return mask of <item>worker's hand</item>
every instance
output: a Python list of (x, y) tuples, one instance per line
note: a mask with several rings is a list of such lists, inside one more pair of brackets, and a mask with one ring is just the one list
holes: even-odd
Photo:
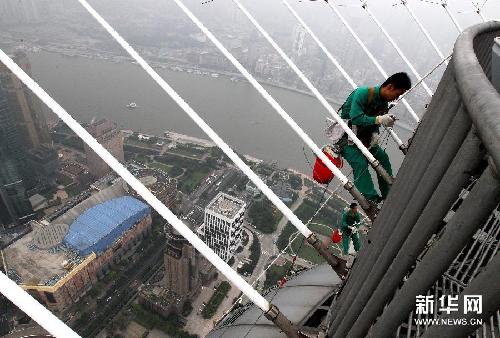
[(376, 124), (380, 124), (386, 127), (391, 127), (393, 126), (396, 119), (395, 115), (391, 114), (384, 114), (386, 115), (377, 116), (376, 119)]
[(357, 228), (353, 226), (348, 227), (350, 228), (351, 233), (353, 233), (353, 234), (357, 232)]

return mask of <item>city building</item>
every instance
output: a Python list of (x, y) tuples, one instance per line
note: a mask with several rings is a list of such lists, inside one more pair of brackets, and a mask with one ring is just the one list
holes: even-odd
[(9, 245), (4, 251), (4, 256), (7, 262), (9, 277), (15, 281), (30, 294), (53, 311), (63, 312), (91, 288), (110, 266), (133, 252), (142, 239), (151, 231), (151, 212), (149, 206), (128, 195), (123, 181), (117, 181), (112, 186), (91, 195), (64, 212), (51, 221), (31, 222), (33, 230)]
[(138, 294), (138, 300), (141, 305), (155, 313), (159, 314), (164, 318), (168, 318), (170, 315), (175, 314), (179, 315), (182, 310), (183, 299), (168, 288), (158, 285), (142, 285)]
[(47, 144), (43, 144), (35, 148), (27, 151), (25, 159), (27, 165), (32, 173), (32, 180), (46, 184), (48, 184), (54, 180), (57, 170), (59, 163), (58, 154), (56, 150), (51, 146)]
[[(166, 173), (160, 170), (152, 168), (142, 168), (138, 169), (133, 169), (132, 172), (135, 177), (139, 178), (142, 183), (166, 206), (171, 209), (175, 202), (177, 194), (177, 180), (168, 176)], [(143, 199), (134, 191), (130, 191), (137, 199)]]
[(301, 26), (303, 25), (297, 25), (294, 30), (293, 37), (292, 48), (293, 54), (292, 54), (295, 59), (296, 59), (305, 54), (304, 42), (306, 34), (307, 34), (306, 30)]
[(285, 203), (291, 202), (293, 199), (293, 192), (289, 183), (286, 181), (279, 180), (278, 182), (271, 187), (272, 192), (275, 194)]
[(6, 92), (2, 86), (3, 82), (0, 82), (0, 185), (0, 224), (4, 225), (17, 224), (22, 223), (32, 212), (26, 193), (25, 184), (21, 170), (20, 162), (22, 157), (21, 150), (20, 136), (12, 113), (8, 106)]
[[(3, 65), (0, 66), (0, 157), (5, 165), (1, 170), (0, 177), (1, 192), (0, 202), (4, 207), (0, 213), (1, 222), (5, 224), (25, 222), (25, 216), (31, 214), (31, 208), (26, 196), (26, 190), (33, 190), (30, 195), (39, 192), (34, 187), (42, 188), (54, 177), (58, 159), (57, 153), (47, 146), (50, 139), (45, 118), (41, 110), (41, 106), (26, 86)], [(31, 74), (31, 67), (26, 55), (22, 52), (16, 52), (13, 59), (26, 73)], [(39, 186), (40, 182), (45, 183)]]
[(19, 174), (16, 163), (12, 159), (0, 157), (1, 164), (0, 169), (0, 224), (6, 225), (15, 224), (20, 224), (28, 221), (32, 213), (31, 206), (26, 194), (26, 191), (23, 180)]
[(192, 298), (200, 290), (201, 282), (199, 275), (199, 255), (192, 245), (183, 237), (173, 229), (166, 233), (167, 241), (164, 257), (165, 269), (165, 276), (166, 288), (174, 293), (183, 299)]
[(23, 156), (22, 149), (23, 149), (20, 131), (17, 127), (15, 116), (8, 103), (8, 94), (5, 85), (5, 79), (0, 78), (0, 151), (2, 155), (19, 161)]
[(205, 207), (205, 215), (203, 227), (204, 240), (207, 245), (226, 262), (230, 260), (237, 248), (241, 243), (243, 219), (246, 208), (245, 202), (227, 194), (221, 192)]
[[(23, 83), (7, 68), (2, 64), (0, 64), (0, 81), (3, 85), (6, 91), (7, 101), (8, 107), (14, 116), (16, 128), (20, 134), (22, 143), (25, 149), (33, 149), (44, 143), (50, 142), (49, 134), (46, 119), (42, 111), (41, 103)], [(26, 54), (18, 50), (14, 55), (13, 59), (27, 74), (31, 76), (31, 66)]]
[[(92, 121), (86, 130), (118, 160), (123, 163), (124, 162), (123, 139), (121, 132), (117, 127), (117, 124), (107, 119), (101, 119), (96, 121)], [(97, 178), (99, 178), (105, 175), (111, 171), (111, 168), (86, 144), (84, 145), (88, 168), (90, 173)]]
[[(261, 190), (250, 180), (249, 179), (245, 186), (245, 191), (255, 197), (261, 194)], [(260, 179), (265, 183), (267, 182), (267, 178), (265, 176), (261, 175), (259, 175)]]

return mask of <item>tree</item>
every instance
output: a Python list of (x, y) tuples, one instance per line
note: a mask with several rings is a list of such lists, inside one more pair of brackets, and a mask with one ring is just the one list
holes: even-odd
[(249, 258), (251, 262), (249, 263), (245, 263), (242, 267), (237, 270), (238, 273), (243, 274), (243, 273), (252, 274), (259, 259), (261, 254), (261, 248), (259, 240), (255, 233), (253, 235), (253, 240), (249, 250), (250, 250), (250, 256)]
[(249, 215), (252, 220), (252, 224), (260, 231), (266, 234), (273, 233), (276, 229), (276, 218), (274, 214), (274, 208), (270, 202), (266, 198), (262, 201), (257, 201), (253, 203), (249, 211)]
[(189, 316), (193, 309), (192, 304), (190, 300), (188, 300), (184, 302), (182, 309), (182, 316), (186, 317)]
[(290, 175), (289, 181), (290, 183), (291, 188), (295, 190), (301, 190), (302, 188), (302, 179), (300, 176), (296, 175)]

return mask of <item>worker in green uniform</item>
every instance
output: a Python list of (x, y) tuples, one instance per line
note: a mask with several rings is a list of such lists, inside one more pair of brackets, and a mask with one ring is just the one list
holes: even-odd
[(349, 248), (351, 239), (352, 239), (355, 252), (359, 251), (361, 245), (359, 236), (358, 229), (361, 224), (361, 214), (358, 212), (356, 203), (352, 203), (349, 208), (344, 210), (342, 214), (342, 223), (341, 227), (342, 239), (343, 254), (348, 256), (349, 252)]
[[(378, 138), (379, 126), (392, 127), (396, 119), (394, 115), (388, 113), (388, 103), (396, 99), (411, 88), (411, 81), (409, 77), (405, 72), (392, 74), (381, 86), (369, 87), (360, 87), (353, 91), (342, 106), (340, 116), (344, 119), (348, 119), (348, 124), (360, 140), (369, 150), (380, 163), (387, 173), (392, 176), (392, 168), (387, 154), (376, 142)], [(351, 140), (348, 140), (342, 149), (341, 154), (347, 161), (353, 170), (354, 176), (354, 182), (359, 191), (372, 203), (377, 203), (386, 198), (389, 191), (389, 186), (382, 177), (378, 174), (378, 180), (381, 196), (376, 192), (368, 167), (368, 161), (361, 151)]]

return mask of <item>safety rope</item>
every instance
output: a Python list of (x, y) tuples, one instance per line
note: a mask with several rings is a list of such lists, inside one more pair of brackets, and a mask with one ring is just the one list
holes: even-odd
[(419, 86), (422, 81), (423, 80), (427, 78), (434, 73), (434, 71), (438, 69), (440, 66), (451, 58), (453, 54), (449, 54), (448, 56), (443, 59), (431, 69), (428, 73), (423, 76), (422, 80), (421, 80), (416, 83), (406, 92), (397, 99), (394, 103), (393, 107), (391, 107), (391, 109), (397, 105), (402, 101), (403, 101), (406, 96)]

